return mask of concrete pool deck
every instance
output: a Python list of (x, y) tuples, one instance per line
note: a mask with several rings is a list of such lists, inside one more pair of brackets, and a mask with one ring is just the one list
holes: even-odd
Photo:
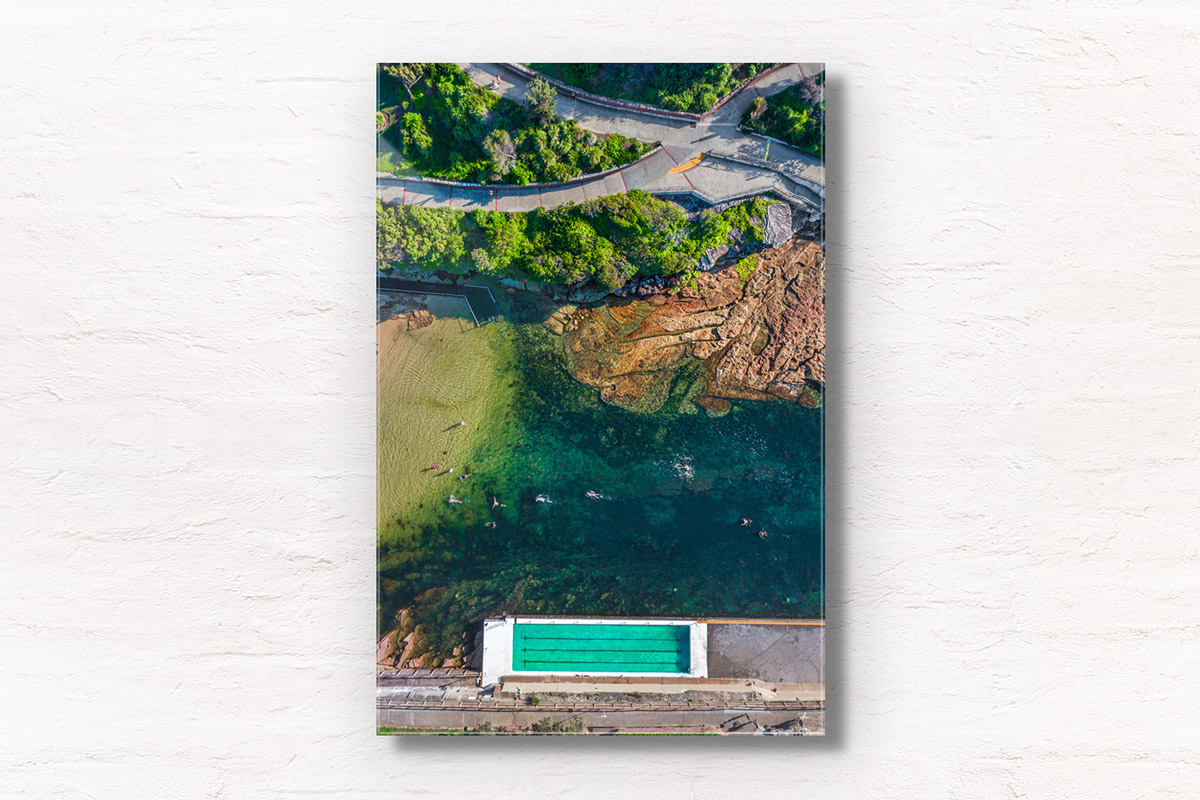
[[(503, 693), (555, 692), (564, 693), (609, 692), (660, 694), (676, 694), (692, 691), (755, 693), (767, 700), (824, 700), (824, 620), (664, 619), (623, 619), (507, 617), (485, 621), (481, 687), (501, 683)], [(516, 668), (517, 655), (514, 643), (514, 630), (519, 626), (579, 626), (582, 632), (591, 626), (687, 626), (690, 667), (688, 672), (584, 671), (524, 670)]]
[(777, 684), (824, 685), (824, 624), (803, 625), (771, 622), (718, 622), (710, 620), (707, 626), (708, 676), (714, 678), (734, 678), (756, 680)]

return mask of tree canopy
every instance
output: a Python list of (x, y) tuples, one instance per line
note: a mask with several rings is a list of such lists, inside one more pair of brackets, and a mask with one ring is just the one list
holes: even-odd
[[(381, 135), (410, 162), (410, 174), (467, 182), (527, 184), (537, 182), (560, 181), (630, 163), (652, 149), (650, 144), (614, 134), (602, 137), (583, 129), (576, 121), (557, 118), (555, 91), (545, 80), (532, 82), (524, 104), (501, 98), (488, 89), (478, 85), (457, 64), (391, 64), (381, 66), (380, 91), (394, 94), (389, 107), (381, 97), (380, 110), (385, 116)], [(386, 125), (389, 118), (399, 118), (400, 124)]]
[(747, 239), (761, 241), (763, 218), (768, 202), (761, 197), (718, 213), (706, 212), (691, 222), (680, 206), (637, 191), (518, 214), (482, 210), (469, 212), (440, 208), (378, 205), (378, 268), (387, 270), (395, 265), (412, 265), (424, 270), (477, 271), (495, 275), (513, 275), (545, 282), (575, 284), (590, 277), (605, 289), (614, 290), (636, 275), (678, 275), (694, 268), (707, 250), (724, 244), (736, 226)]

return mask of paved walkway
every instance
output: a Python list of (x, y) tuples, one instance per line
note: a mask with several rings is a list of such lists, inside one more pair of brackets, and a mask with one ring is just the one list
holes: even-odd
[(456, 729), (473, 728), (487, 721), (494, 727), (528, 727), (547, 716), (556, 721), (564, 721), (573, 716), (579, 716), (587, 728), (596, 729), (718, 728), (727, 722), (742, 721), (774, 726), (802, 720), (804, 731), (811, 735), (824, 733), (825, 709), (798, 708), (776, 709), (752, 708), (702, 709), (597, 709), (577, 711), (527, 707), (521, 710), (502, 708), (469, 709), (465, 708), (391, 708), (381, 705), (377, 710), (377, 724), (382, 727)]
[[(608, 176), (552, 188), (496, 188), (443, 185), (377, 173), (377, 195), (386, 202), (472, 210), (486, 208), (500, 211), (517, 212), (637, 189), (655, 193), (695, 192), (714, 204), (775, 189), (792, 201), (823, 205), (825, 177), (823, 161), (781, 143), (743, 133), (736, 126), (755, 97), (773, 95), (822, 68), (815, 64), (790, 64), (737, 94), (704, 121), (694, 123), (659, 117), (639, 111), (609, 108), (559, 94), (556, 111), (561, 118), (577, 120), (584, 128), (600, 133), (617, 133), (650, 142), (661, 141), (663, 149)], [(462, 65), (476, 83), (487, 87), (498, 73), (504, 79), (498, 93), (520, 103), (529, 84), (525, 77), (501, 64), (469, 63)], [(686, 171), (670, 172), (705, 152), (721, 157), (706, 158)]]

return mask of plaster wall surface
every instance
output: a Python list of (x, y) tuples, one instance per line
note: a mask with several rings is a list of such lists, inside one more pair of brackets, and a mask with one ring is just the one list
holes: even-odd
[[(8, 3), (0, 31), (0, 353), (0, 796), (24, 798), (625, 798), (769, 796), (820, 798), (1195, 798), (1200, 787), (1200, 547), (1197, 478), (1200, 473), (1200, 71), (1200, 8), (1168, 2), (938, 3), (641, 3), (240, 3), (76, 2)], [(798, 60), (828, 63), (828, 735), (825, 739), (378, 739), (374, 734), (374, 62), (462, 60)]]

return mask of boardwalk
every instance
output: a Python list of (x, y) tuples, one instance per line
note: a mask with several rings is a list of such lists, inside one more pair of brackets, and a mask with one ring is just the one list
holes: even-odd
[(488, 287), (446, 284), (381, 277), (377, 277), (377, 290), (464, 297), (477, 326), (492, 321), (500, 316), (500, 309)]
[[(488, 209), (509, 212), (520, 212), (639, 189), (653, 193), (694, 193), (712, 204), (774, 190), (789, 201), (821, 207), (824, 198), (825, 170), (822, 161), (787, 145), (743, 132), (736, 126), (755, 97), (773, 95), (821, 68), (814, 64), (789, 64), (738, 93), (709, 117), (696, 123), (656, 116), (639, 111), (601, 106), (560, 94), (557, 100), (557, 114), (597, 133), (616, 133), (664, 145), (649, 156), (606, 176), (550, 187), (489, 188), (476, 186), (451, 186), (377, 173), (377, 194), (384, 202), (465, 210)], [(499, 94), (520, 103), (529, 83), (524, 76), (500, 63), (462, 63), (477, 85), (489, 85), (498, 73), (503, 79)], [(705, 153), (718, 154), (682, 171), (677, 168)]]

